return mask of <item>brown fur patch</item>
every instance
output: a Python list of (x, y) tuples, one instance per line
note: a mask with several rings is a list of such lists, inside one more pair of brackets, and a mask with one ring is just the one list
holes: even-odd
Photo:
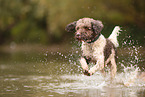
[(108, 39), (106, 39), (106, 44), (104, 50), (105, 61), (108, 59), (111, 53), (111, 50), (114, 49), (115, 51), (115, 60), (117, 60), (117, 55), (116, 57), (117, 53), (117, 50), (113, 43)]

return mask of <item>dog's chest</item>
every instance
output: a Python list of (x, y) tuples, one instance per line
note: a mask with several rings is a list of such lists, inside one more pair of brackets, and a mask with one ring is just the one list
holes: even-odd
[(106, 43), (106, 39), (103, 37), (101, 37), (101, 38), (96, 41), (97, 42), (91, 43), (87, 43), (83, 42), (82, 45), (82, 55), (93, 59), (93, 60), (97, 60), (99, 57), (104, 56), (104, 48)]

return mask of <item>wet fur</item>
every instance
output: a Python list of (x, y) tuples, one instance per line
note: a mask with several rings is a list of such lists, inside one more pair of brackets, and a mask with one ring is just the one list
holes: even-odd
[[(111, 69), (111, 78), (114, 78), (117, 70), (116, 61), (116, 56), (117, 54), (115, 45), (111, 42), (111, 40), (104, 37), (101, 33), (102, 29), (103, 29), (103, 25), (101, 21), (92, 19), (90, 18), (83, 18), (76, 21), (67, 25), (66, 30), (69, 32), (75, 32), (75, 37), (77, 40), (82, 42), (82, 47), (81, 45), (82, 53), (82, 57), (80, 58), (80, 62), (83, 69), (85, 75), (90, 76), (94, 74), (95, 72), (99, 70), (105, 75), (104, 68), (104, 67), (109, 65), (109, 66)], [(91, 63), (92, 61), (95, 65), (93, 67), (89, 69), (88, 64)]]

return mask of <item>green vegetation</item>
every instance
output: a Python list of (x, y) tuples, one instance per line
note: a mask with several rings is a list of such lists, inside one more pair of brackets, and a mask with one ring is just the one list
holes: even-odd
[(63, 41), (72, 37), (73, 33), (67, 33), (65, 30), (65, 26), (69, 23), (83, 17), (93, 17), (91, 18), (102, 20), (105, 26), (105, 27), (103, 31), (105, 36), (108, 36), (115, 25), (119, 25), (123, 27), (123, 29), (126, 29), (125, 33), (128, 33), (132, 35), (132, 36), (135, 40), (139, 40), (141, 44), (145, 45), (144, 43), (145, 37), (145, 0), (0, 0), (0, 44), (8, 43), (13, 41), (17, 43), (36, 43), (47, 44), (60, 43), (60, 41)]

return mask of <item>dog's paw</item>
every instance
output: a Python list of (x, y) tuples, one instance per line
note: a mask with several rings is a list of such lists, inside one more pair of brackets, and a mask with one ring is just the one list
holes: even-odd
[(84, 70), (83, 74), (84, 72), (84, 75), (90, 76), (90, 73), (86, 70)]
[(84, 70), (84, 75), (90, 76), (94, 74), (89, 73), (88, 70)]

